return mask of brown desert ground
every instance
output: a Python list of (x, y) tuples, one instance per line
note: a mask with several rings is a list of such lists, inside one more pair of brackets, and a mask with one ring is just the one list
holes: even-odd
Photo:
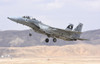
[(0, 64), (100, 64), (100, 45), (96, 45), (84, 44), (77, 44), (75, 45), (56, 46), (39, 46), (23, 47), (0, 47), (1, 52), (0, 53), (2, 55), (6, 55), (8, 54), (12, 56), (10, 57), (8, 57), (0, 58)]
[(0, 59), (0, 64), (100, 64), (100, 57), (59, 57), (49, 58), (43, 57), (45, 58), (41, 58), (37, 57), (39, 58), (18, 58), (8, 59), (10, 58), (6, 59), (8, 58), (2, 59)]

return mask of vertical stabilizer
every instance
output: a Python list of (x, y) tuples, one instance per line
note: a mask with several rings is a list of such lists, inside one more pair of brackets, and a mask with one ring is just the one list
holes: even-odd
[[(81, 22), (74, 30), (74, 31), (79, 32), (83, 31), (82, 30), (83, 24)], [(73, 33), (73, 38), (78, 39), (76, 38), (80, 38), (80, 34), (82, 33), (75, 33), (74, 35)]]
[(74, 31), (81, 32), (82, 30), (83, 24), (81, 22), (74, 30)]

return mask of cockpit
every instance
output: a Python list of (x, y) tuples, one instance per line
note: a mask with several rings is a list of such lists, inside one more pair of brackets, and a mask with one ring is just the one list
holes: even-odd
[(35, 18), (28, 16), (23, 16), (23, 18), (34, 20), (37, 20)]

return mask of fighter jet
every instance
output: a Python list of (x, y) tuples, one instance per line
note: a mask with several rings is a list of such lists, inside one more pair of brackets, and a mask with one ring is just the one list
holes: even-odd
[[(81, 38), (80, 37), (80, 36), (82, 32), (81, 32), (83, 24), (82, 23), (78, 23), (80, 24), (73, 30), (73, 24), (69, 24), (66, 29), (61, 29), (52, 27), (47, 25), (36, 19), (29, 16), (24, 16), (17, 18), (13, 18), (9, 17), (7, 18), (13, 21), (27, 26), (32, 28), (35, 32), (37, 32), (41, 34), (47, 35), (47, 39), (46, 37), (45, 42), (48, 43), (49, 42), (49, 38), (52, 37), (53, 38), (53, 42), (56, 42), (58, 37), (59, 40), (60, 39), (62, 39), (66, 41), (73, 41), (82, 40), (86, 40)], [(30, 36), (32, 36), (31, 32), (29, 35)]]

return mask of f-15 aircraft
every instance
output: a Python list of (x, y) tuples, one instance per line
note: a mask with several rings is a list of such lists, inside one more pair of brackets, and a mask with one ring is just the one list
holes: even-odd
[[(14, 18), (9, 17), (7, 18), (13, 21), (27, 26), (32, 28), (34, 31), (48, 36), (47, 37), (45, 40), (46, 44), (47, 43), (49, 42), (49, 38), (52, 37), (53, 38), (53, 42), (56, 42), (57, 40), (57, 38), (62, 39), (68, 41), (73, 41), (82, 40), (86, 40), (81, 38), (80, 37), (80, 36), (82, 32), (81, 32), (83, 24), (82, 23), (78, 23), (80, 24), (73, 30), (73, 24), (68, 25), (66, 29), (61, 29), (52, 27), (44, 24), (40, 21), (39, 21), (36, 19), (29, 16), (22, 16), (24, 17)], [(32, 34), (29, 34), (29, 36), (32, 36)]]

